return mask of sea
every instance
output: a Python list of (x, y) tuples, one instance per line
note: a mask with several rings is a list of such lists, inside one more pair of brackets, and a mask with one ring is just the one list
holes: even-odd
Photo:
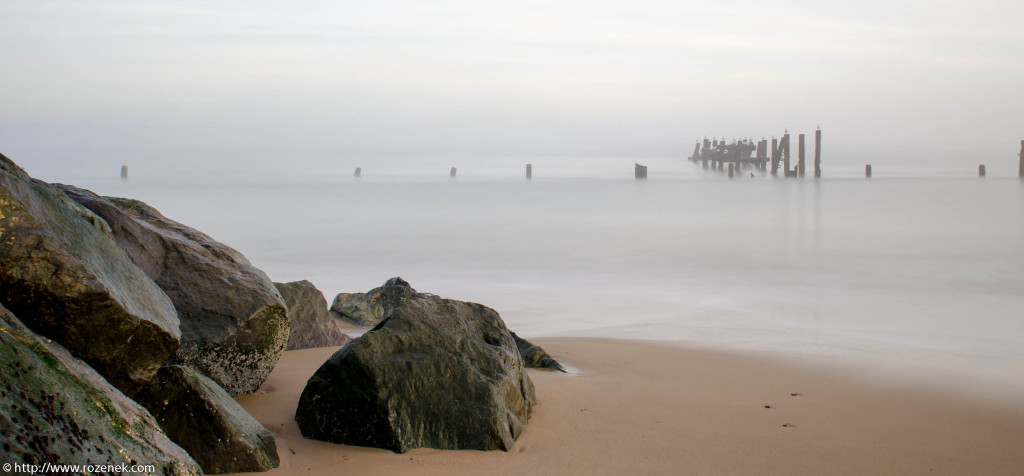
[[(667, 341), (694, 348), (722, 350), (851, 370), (869, 378), (922, 381), (959, 391), (1019, 400), (1024, 392), (1024, 183), (1016, 177), (1016, 161), (979, 179), (975, 163), (875, 165), (872, 178), (866, 179), (862, 164), (826, 165), (823, 178), (782, 179), (745, 169), (731, 178), (678, 157), (504, 157), (480, 159), (405, 156), (308, 162), (285, 159), (271, 165), (159, 164), (130, 165), (128, 179), (120, 179), (116, 167), (48, 167), (45, 163), (25, 164), (30, 174), (47, 181), (71, 183), (105, 195), (142, 199), (170, 218), (196, 228), (240, 251), (275, 281), (310, 280), (331, 300), (339, 292), (364, 292), (398, 275), (422, 292), (482, 303), (499, 311), (508, 326), (524, 337), (566, 336), (620, 338)], [(649, 166), (647, 180), (634, 180), (634, 162)], [(533, 179), (525, 179), (525, 164), (532, 163)]]

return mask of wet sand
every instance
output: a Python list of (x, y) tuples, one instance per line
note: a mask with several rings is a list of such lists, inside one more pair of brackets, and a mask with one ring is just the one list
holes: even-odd
[(292, 416), (306, 380), (337, 348), (288, 351), (259, 393), (239, 399), (243, 406), (275, 434), (282, 465), (268, 475), (350, 474), (369, 475), (516, 474), (664, 474), (743, 475), (756, 474), (805, 475), (923, 474), (1020, 475), (1024, 469), (1024, 404), (997, 405), (928, 387), (871, 380), (833, 370), (747, 356), (683, 348), (672, 344), (589, 338), (532, 339), (559, 360), (579, 371), (574, 376), (530, 369), (540, 404), (511, 452), (449, 451), (418, 449), (401, 455), (378, 449), (337, 445), (302, 438)]

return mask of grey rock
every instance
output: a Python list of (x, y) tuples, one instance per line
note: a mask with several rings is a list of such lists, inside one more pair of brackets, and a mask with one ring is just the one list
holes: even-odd
[(497, 312), (480, 304), (443, 299), (432, 295), (420, 294), (406, 299), (387, 319), (334, 354), (309, 380), (300, 398), (295, 418), (304, 437), (337, 443), (385, 448), (400, 452), (419, 447), (446, 449), (509, 450), (529, 418), (535, 399), (534, 386), (526, 372), (515, 343)]
[(170, 438), (188, 452), (208, 474), (267, 471), (280, 465), (274, 436), (249, 414), (215, 382), (189, 368), (180, 366), (167, 366), (160, 369), (153, 381), (136, 396), (135, 400), (147, 408)]
[(111, 385), (97, 373), (58, 344), (35, 334), (6, 309), (0, 306), (0, 393), (0, 445), (3, 449), (4, 463), (39, 465), (45, 464), (154, 465), (156, 472), (134, 474), (172, 475), (203, 475), (197, 463), (162, 432), (150, 414)]
[(519, 337), (515, 332), (510, 332), (523, 359), (525, 366), (529, 368), (543, 368), (557, 371), (565, 373), (565, 369), (541, 347), (537, 346), (526, 340)]
[(284, 351), (288, 338), (288, 321), (283, 300), (267, 275), (255, 267), (239, 252), (194, 229), (166, 218), (153, 208), (137, 200), (104, 197), (70, 186), (60, 185), (66, 194), (99, 216), (108, 224), (117, 243), (127, 254), (170, 298), (177, 310), (181, 324), (181, 343), (171, 363), (186, 365), (210, 377), (233, 396), (251, 394), (264, 382)]
[(346, 344), (352, 339), (342, 331), (337, 321), (329, 312), (327, 302), (321, 291), (307, 280), (284, 283), (274, 283), (284, 300), (287, 307), (290, 331), (287, 350), (295, 350), (308, 348), (338, 346)]
[(147, 382), (178, 347), (181, 334), (177, 314), (168, 296), (143, 273), (116, 244), (109, 227), (103, 219), (75, 202), (54, 186), (31, 178), (8, 158), (0, 154), (0, 301), (35, 332), (58, 342), (74, 355), (84, 360), (114, 385), (130, 396)]
[(390, 316), (401, 304), (406, 299), (414, 296), (418, 293), (404, 280), (399, 277), (394, 277), (386, 281), (382, 286), (375, 288), (364, 294), (358, 294), (342, 293), (337, 295), (331, 307), (331, 312), (337, 317), (357, 326), (364, 327), (372, 327)]

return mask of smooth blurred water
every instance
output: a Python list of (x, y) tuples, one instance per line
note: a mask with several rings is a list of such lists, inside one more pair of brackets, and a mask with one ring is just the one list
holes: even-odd
[[(650, 180), (634, 181), (632, 159), (554, 157), (467, 161), (453, 181), (447, 175), (450, 162), (442, 159), (395, 159), (364, 165), (363, 178), (352, 177), (353, 162), (302, 170), (132, 169), (130, 180), (54, 171), (41, 179), (75, 183), (106, 195), (135, 197), (239, 250), (277, 281), (310, 279), (327, 295), (368, 290), (392, 276), (403, 276), (419, 290), (484, 303), (499, 310), (509, 326), (524, 335), (606, 336), (683, 341), (692, 345), (794, 355), (813, 360), (855, 362), (939, 371), (984, 383), (1023, 389), (1024, 361), (1024, 183), (1007, 174), (980, 179), (968, 171), (902, 169), (878, 170), (872, 180), (863, 179), (863, 166), (831, 169), (824, 180), (755, 178), (746, 170), (733, 181), (677, 158), (637, 158), (650, 167)], [(524, 180), (524, 164), (533, 163), (534, 181)]]

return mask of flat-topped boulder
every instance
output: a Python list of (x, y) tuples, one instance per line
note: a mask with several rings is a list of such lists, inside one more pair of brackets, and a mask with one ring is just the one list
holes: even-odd
[(420, 447), (443, 449), (509, 450), (527, 422), (535, 401), (534, 386), (525, 370), (515, 342), (496, 311), (480, 304), (445, 299), (432, 295), (420, 294), (408, 298), (377, 326), (338, 351), (310, 378), (300, 398), (295, 417), (301, 433), (308, 438), (344, 444), (385, 448), (398, 452)]
[(136, 400), (147, 408), (168, 436), (190, 454), (207, 474), (267, 471), (280, 465), (274, 436), (242, 408), (232, 397), (213, 381), (189, 368), (181, 366), (167, 366), (160, 369), (153, 381), (136, 396)]
[(404, 300), (417, 295), (416, 290), (411, 287), (408, 282), (399, 277), (394, 277), (386, 281), (382, 286), (375, 288), (364, 294), (342, 293), (337, 295), (331, 307), (331, 312), (337, 317), (357, 326), (364, 327), (373, 327), (388, 317), (401, 305)]
[(290, 331), (287, 350), (294, 350), (319, 347), (340, 346), (351, 340), (349, 336), (342, 332), (337, 320), (329, 311), (327, 302), (322, 292), (306, 280), (286, 283), (274, 283), (280, 293), (287, 307)]
[(181, 448), (168, 439), (148, 412), (111, 385), (91, 368), (54, 341), (39, 337), (7, 310), (0, 305), (0, 395), (0, 445), (3, 449), (4, 463), (35, 465), (53, 464), (104, 465), (153, 465), (155, 470), (151, 475), (199, 475), (204, 474), (195, 461)]
[(84, 360), (114, 385), (128, 395), (136, 393), (178, 348), (181, 334), (176, 310), (168, 297), (129, 257), (117, 244), (106, 221), (71, 199), (55, 186), (31, 178), (8, 158), (0, 154), (0, 302), (14, 313), (33, 331), (58, 342), (75, 356)]
[(69, 186), (60, 186), (65, 193), (103, 219), (109, 226), (116, 242), (139, 268), (163, 290), (177, 309), (181, 325), (181, 344), (171, 362), (188, 366), (213, 379), (230, 394), (235, 396), (253, 393), (264, 382), (284, 351), (288, 338), (288, 320), (283, 300), (267, 275), (255, 267), (239, 252), (194, 229), (166, 218), (155, 209), (137, 200), (102, 197), (88, 191)]

